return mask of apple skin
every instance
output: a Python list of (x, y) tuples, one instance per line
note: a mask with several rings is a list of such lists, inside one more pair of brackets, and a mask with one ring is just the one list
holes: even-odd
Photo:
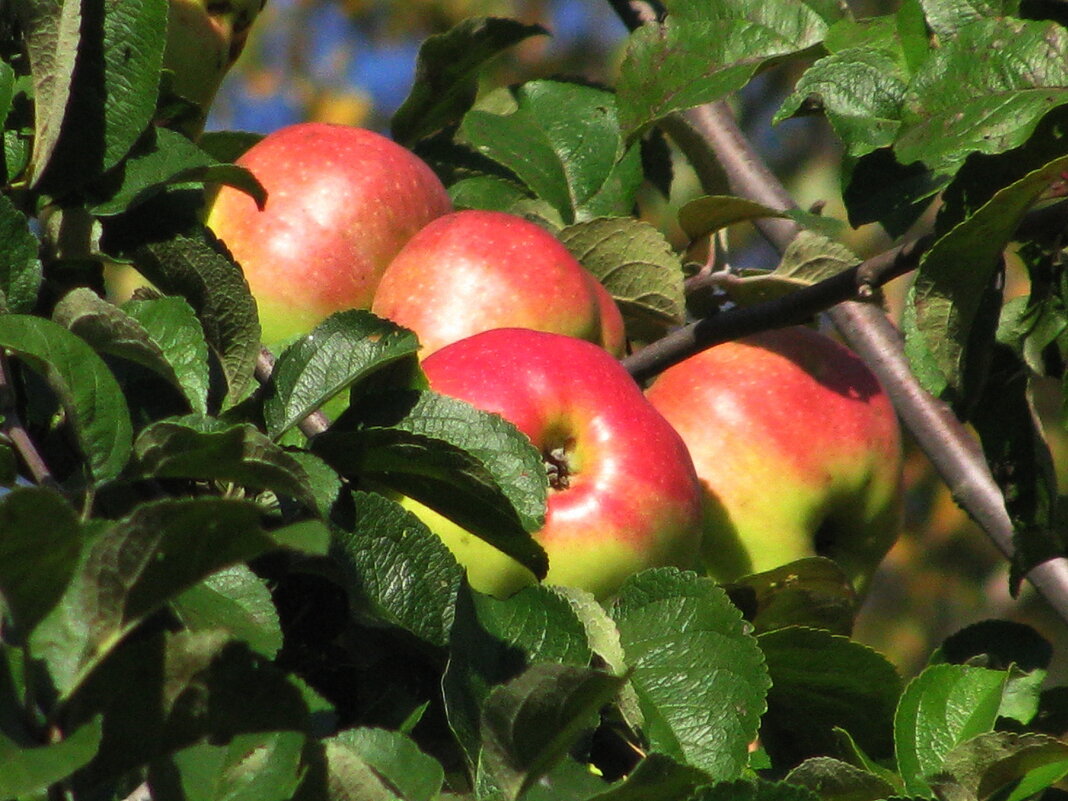
[[(628, 576), (645, 568), (669, 565), (692, 569), (697, 565), (701, 518), (701, 489), (682, 439), (651, 405), (619, 362), (597, 345), (564, 335), (517, 328), (501, 328), (480, 333), (442, 348), (422, 362), (431, 389), (503, 416), (517, 426), (554, 465), (562, 467), (563, 482), (551, 480), (545, 523), (534, 535), (550, 559), (546, 583), (583, 588), (603, 600), (614, 593)], [(505, 554), (409, 498), (402, 503), (425, 521), (467, 569), (469, 581), (476, 590), (502, 598), (535, 581), (533, 574)]]
[(521, 327), (568, 335), (596, 343), (619, 356), (625, 348), (623, 321), (617, 306), (600, 282), (580, 264), (561, 242), (540, 226), (516, 215), (497, 211), (461, 210), (432, 221), (409, 241), (385, 270), (370, 310), (416, 332), (422, 345), (421, 356), (426, 357), (448, 344), (492, 328)]
[(411, 152), (382, 135), (357, 127), (320, 123), (299, 123), (274, 131), (248, 150), (236, 163), (246, 167), (260, 180), (269, 196), (262, 212), (248, 195), (231, 187), (221, 187), (211, 206), (206, 223), (229, 248), (242, 267), (259, 308), (264, 342), (271, 346), (304, 334), (332, 313), (351, 308), (369, 308), (379, 279), (392, 258), (420, 228), (453, 208), (445, 188), (429, 166)]
[(794, 327), (768, 332), (709, 348), (665, 370), (645, 393), (685, 440), (704, 488), (704, 533), (702, 552), (707, 571), (719, 581), (731, 581), (747, 573), (762, 572), (801, 558), (819, 555), (835, 560), (862, 595), (877, 565), (895, 541), (900, 524), (902, 488), (901, 435), (894, 408), (876, 378), (855, 354), (829, 337), (808, 328)]
[(195, 138), (201, 132), (209, 109), (223, 79), (243, 51), (252, 24), (262, 9), (265, 0), (170, 0), (168, 10), (168, 30), (162, 66), (174, 72), (172, 91), (199, 107), (200, 113), (195, 119), (184, 122), (183, 131)]

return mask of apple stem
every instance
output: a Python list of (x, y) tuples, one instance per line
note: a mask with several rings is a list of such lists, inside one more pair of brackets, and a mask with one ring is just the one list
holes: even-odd
[(0, 417), (4, 421), (0, 425), (0, 437), (4, 437), (12, 444), (36, 483), (43, 486), (58, 487), (57, 483), (47, 464), (36, 448), (24, 426), (18, 413), (15, 393), (12, 385), (7, 354), (0, 350)]
[[(927, 237), (907, 243), (867, 261), (832, 285), (827, 280), (793, 294), (793, 302), (772, 302), (703, 319), (666, 338), (658, 354), (666, 363), (657, 366), (658, 351), (641, 360), (632, 357), (626, 364), (635, 376), (648, 378), (672, 363), (718, 342), (760, 330), (788, 325), (824, 309), (844, 338), (882, 382), (904, 424), (944, 480), (959, 505), (983, 528), (1003, 554), (1011, 559), (1015, 553), (1014, 530), (1001, 493), (973, 437), (941, 401), (934, 398), (920, 386), (905, 357), (900, 333), (878, 306), (846, 299), (858, 297), (859, 277), (870, 287), (873, 274), (889, 277), (913, 269), (932, 240)], [(692, 162), (704, 187), (710, 192), (725, 172), (733, 193), (780, 211), (797, 208), (790, 195), (743, 135), (727, 105), (722, 100), (673, 114), (660, 124)], [(1058, 556), (1033, 567), (1026, 576), (1059, 616), (1068, 623), (1068, 560)], [(639, 0), (608, 0), (630, 30), (663, 17), (658, 3)], [(769, 218), (756, 222), (763, 236), (782, 253), (801, 228), (791, 219)], [(838, 298), (837, 290), (852, 293)]]

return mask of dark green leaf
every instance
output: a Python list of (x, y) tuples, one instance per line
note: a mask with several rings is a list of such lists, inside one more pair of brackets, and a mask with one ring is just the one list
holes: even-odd
[(42, 278), (42, 268), (38, 255), (38, 240), (29, 230), (27, 218), (18, 211), (6, 195), (0, 195), (0, 312), (24, 313), (33, 310)]
[(369, 610), (379, 617), (403, 628), (435, 646), (446, 646), (452, 625), (456, 595), (462, 581), (462, 570), (439, 538), (428, 530), (418, 518), (395, 503), (377, 494), (360, 492), (355, 495), (356, 512), (355, 525), (351, 531), (336, 531), (333, 539), (332, 558), (341, 565), (350, 602), (357, 612)]
[(948, 786), (961, 788), (972, 798), (987, 799), (1010, 784), (1023, 780), (1023, 785), (1015, 789), (1011, 798), (1016, 799), (1028, 798), (1060, 780), (1068, 771), (1068, 745), (1051, 737), (1035, 733), (989, 732), (962, 743), (947, 754), (942, 770), (930, 782), (940, 797), (953, 797), (945, 792)]
[(691, 797), (690, 801), (817, 801), (820, 797), (807, 788), (783, 782), (772, 782), (758, 779), (754, 782), (742, 781), (721, 782), (709, 787), (702, 788)]
[(759, 635), (758, 641), (765, 655), (772, 686), (768, 694), (768, 710), (762, 723), (761, 733), (764, 746), (776, 764), (793, 765), (806, 758), (834, 751), (835, 728), (845, 729), (864, 751), (878, 758), (893, 754), (893, 715), (901, 690), (901, 683), (894, 666), (882, 656), (864, 645), (819, 629), (790, 627)]
[(487, 699), (482, 713), (483, 755), (484, 765), (508, 799), (516, 799), (563, 756), (582, 732), (596, 727), (598, 710), (612, 699), (626, 680), (599, 671), (566, 665), (536, 664), (508, 683), (495, 689)]
[(611, 612), (619, 628), (623, 646), (645, 717), (645, 733), (652, 749), (707, 772), (714, 780), (739, 778), (747, 763), (747, 747), (755, 738), (770, 682), (761, 652), (738, 611), (711, 579), (669, 568), (641, 572), (625, 582)]
[(355, 728), (344, 731), (324, 741), (331, 775), (329, 781), (335, 797), (358, 799), (375, 798), (365, 794), (368, 770), (383, 787), (403, 801), (431, 801), (437, 797), (444, 780), (444, 771), (438, 762), (421, 751), (411, 739), (398, 732), (374, 728)]
[[(58, 693), (67, 697), (138, 622), (171, 598), (217, 570), (289, 543), (293, 532), (285, 529), (269, 534), (261, 528), (258, 509), (250, 503), (213, 498), (161, 501), (140, 506), (130, 516), (107, 527), (93, 539), (82, 564), (57, 605), (35, 630), (29, 642), (34, 656), (45, 661)], [(325, 549), (327, 536), (322, 531), (318, 543), (309, 542), (322, 553)]]
[(820, 557), (813, 557), (793, 562), (766, 572), (747, 576), (725, 587), (732, 600), (753, 624), (756, 632), (760, 633), (795, 625), (825, 629), (833, 634), (847, 635), (851, 632), (857, 611), (858, 600), (851, 582), (839, 566), (832, 560)]
[(936, 665), (927, 668), (904, 689), (895, 717), (895, 745), (899, 771), (909, 794), (930, 795), (929, 777), (942, 770), (947, 756), (957, 745), (993, 729), (1007, 679), (1006, 672), (956, 665)]
[(0, 732), (0, 797), (9, 798), (21, 797), (47, 790), (51, 786), (67, 778), (90, 761), (96, 753), (101, 741), (101, 721), (99, 716), (75, 731), (61, 741), (51, 745), (32, 748), (21, 748)]
[(815, 757), (805, 761), (789, 772), (786, 778), (787, 783), (800, 785), (811, 790), (819, 796), (822, 801), (877, 801), (893, 796), (897, 788), (877, 775), (829, 757)]
[(0, 497), (0, 588), (0, 593), (20, 639), (25, 638), (58, 602), (75, 571), (82, 548), (82, 530), (75, 512), (63, 497), (52, 489), (19, 487)]
[(518, 560), (540, 578), (547, 571), (547, 558), (538, 544), (528, 535), (542, 526), (548, 485), (541, 456), (526, 437), (502, 417), (481, 411), (461, 401), (430, 392), (400, 391), (370, 394), (352, 416), (360, 422), (355, 431), (330, 431), (315, 438), (312, 448), (343, 475), (364, 477), (421, 502)]
[[(120, 309), (104, 300), (88, 288), (77, 288), (66, 294), (53, 308), (53, 319), (86, 341), (98, 352), (121, 357), (155, 372), (181, 391), (193, 410), (206, 414), (208, 382), (207, 348), (200, 325), (188, 304), (180, 298), (165, 298), (149, 301), (135, 301)], [(134, 314), (139, 312), (152, 328), (151, 332)]]
[(531, 36), (548, 34), (540, 25), (527, 25), (511, 19), (482, 17), (471, 17), (461, 21), (448, 31), (428, 37), (420, 47), (413, 86), (408, 96), (392, 118), (391, 130), (394, 140), (411, 147), (420, 139), (458, 122), (474, 103), (478, 88), (478, 79), (483, 68), (497, 55)]
[(21, 360), (45, 378), (62, 403), (81, 451), (86, 458), (92, 479), (100, 483), (117, 477), (127, 462), (131, 449), (132, 426), (122, 389), (101, 359), (84, 341), (51, 320), (25, 315), (0, 315), (0, 347), (8, 348)]
[[(192, 415), (171, 420), (164, 420), (150, 425), (141, 432), (133, 447), (141, 474), (147, 477), (196, 479), (228, 482), (260, 490), (267, 490), (294, 498), (324, 518), (329, 515), (329, 507), (318, 508), (316, 489), (301, 463), (250, 424), (230, 425), (212, 418)], [(334, 497), (340, 489), (340, 481), (335, 477), (331, 493)]]
[(106, 177), (94, 191), (102, 197), (89, 205), (93, 215), (108, 216), (122, 213), (160, 192), (170, 185), (188, 182), (202, 183), (207, 182), (227, 184), (238, 188), (249, 194), (261, 205), (266, 201), (266, 193), (262, 186), (247, 169), (233, 165), (220, 163), (183, 135), (165, 128), (152, 128), (124, 163), (120, 174)]
[(668, 328), (680, 324), (684, 318), (683, 279), (682, 266), (664, 236), (650, 224), (631, 218), (597, 218), (573, 225), (560, 232), (559, 237), (577, 259), (602, 282), (619, 305), (628, 325), (628, 335), (633, 339), (645, 341), (654, 339)]
[(615, 97), (610, 93), (590, 86), (542, 80), (527, 83), (515, 90), (516, 109), (504, 114), (476, 109), (465, 115), (458, 136), (482, 154), (508, 168), (537, 196), (551, 205), (567, 223), (603, 216), (625, 216), (631, 213), (635, 195), (642, 179), (639, 147), (625, 143), (618, 125)]
[(451, 632), (449, 665), (442, 681), (449, 722), (473, 770), (477, 763), (481, 741), (480, 716), (486, 698), (494, 686), (514, 678), (528, 665), (538, 662), (584, 667), (589, 665), (591, 653), (585, 629), (565, 599), (547, 587), (537, 585), (526, 588), (503, 601), (465, 590), (458, 595), (455, 612), (456, 620)]
[(374, 372), (418, 352), (418, 341), (412, 332), (363, 310), (350, 310), (334, 314), (283, 352), (273, 370), (271, 384), (263, 407), (268, 433), (276, 439), (340, 392)]
[(708, 784), (708, 778), (704, 772), (690, 766), (679, 763), (661, 754), (653, 753), (644, 757), (625, 779), (610, 790), (590, 797), (589, 801), (647, 801), (652, 798), (662, 801), (689, 801), (693, 796), (696, 787)]
[(903, 322), (906, 334), (906, 350), (914, 370), (926, 388), (934, 394), (959, 401), (963, 383), (969, 337), (983, 301), (983, 297), (999, 266), (1002, 253), (1023, 216), (1056, 177), (1068, 167), (1068, 156), (1049, 163), (1001, 190), (973, 214), (943, 236), (925, 253), (915, 282), (911, 288)]
[(118, 0), (104, 4), (63, 3), (61, 12), (58, 3), (50, 1), (34, 5), (32, 33), (35, 86), (47, 112), (37, 123), (38, 146), (34, 150), (35, 183), (47, 178), (49, 189), (65, 189), (100, 175), (115, 166), (127, 154), (151, 122), (154, 113), (165, 40), (168, 7), (165, 0)]
[(203, 226), (192, 230), (142, 245), (134, 254), (137, 269), (164, 293), (183, 296), (197, 313), (209, 345), (219, 357), (228, 385), (227, 401), (232, 404), (244, 398), (254, 384), (253, 372), (260, 347), (260, 330), (255, 303), (241, 271), (223, 251), (218, 241)]

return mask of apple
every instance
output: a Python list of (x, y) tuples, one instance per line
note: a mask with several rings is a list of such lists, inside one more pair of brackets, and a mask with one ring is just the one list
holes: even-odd
[(685, 440), (704, 488), (704, 531), (702, 551), (707, 571), (718, 580), (729, 581), (747, 573), (762, 572), (801, 558), (818, 555), (834, 559), (862, 594), (879, 562), (896, 539), (901, 515), (902, 461), (900, 428), (891, 402), (874, 375), (855, 354), (831, 338), (809, 328), (791, 326), (709, 348), (662, 372), (645, 394)]
[(271, 346), (303, 334), (334, 312), (352, 308), (369, 308), (383, 270), (406, 242), (428, 222), (452, 210), (446, 190), (432, 170), (413, 153), (378, 133), (355, 127), (322, 123), (301, 123), (278, 129), (254, 145), (236, 163), (250, 169), (269, 194), (262, 212), (248, 195), (231, 187), (221, 187), (212, 204), (206, 222), (241, 265), (259, 307), (264, 342)]
[(488, 329), (508, 327), (519, 327), (570, 335), (599, 344), (618, 356), (626, 347), (622, 319), (618, 307), (600, 282), (580, 264), (564, 245), (544, 228), (517, 215), (496, 211), (462, 210), (435, 219), (415, 235), (386, 267), (370, 310), (418, 333), (424, 358), (448, 344)]
[[(628, 576), (644, 568), (669, 565), (693, 569), (697, 564), (701, 518), (701, 489), (682, 439), (650, 404), (621, 364), (598, 345), (565, 335), (518, 328), (498, 328), (446, 345), (421, 363), (432, 389), (508, 419), (542, 452), (551, 483), (544, 526), (533, 535), (549, 555), (548, 583), (582, 588), (603, 599), (614, 593)], [(474, 589), (502, 598), (535, 581), (533, 574), (499, 550), (409, 498), (402, 502), (436, 532), (466, 568)]]
[(168, 24), (163, 66), (173, 72), (172, 92), (196, 105), (200, 111), (194, 119), (186, 121), (182, 129), (195, 138), (202, 130), (209, 109), (223, 79), (243, 50), (252, 24), (263, 7), (264, 0), (170, 0), (168, 10)]

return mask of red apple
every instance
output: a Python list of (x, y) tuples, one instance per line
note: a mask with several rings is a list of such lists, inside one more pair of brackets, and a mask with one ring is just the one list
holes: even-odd
[(662, 372), (645, 394), (684, 438), (705, 489), (703, 557), (711, 576), (728, 581), (747, 573), (764, 571), (801, 558), (818, 555), (835, 559), (862, 593), (879, 562), (896, 539), (900, 519), (902, 458), (900, 428), (888, 396), (859, 357), (829, 337), (807, 328), (795, 327), (765, 333), (710, 348)]
[(371, 309), (377, 314), (417, 332), (424, 357), (450, 343), (492, 328), (521, 327), (569, 335), (599, 344), (620, 356), (625, 344), (621, 314), (606, 290), (553, 235), (538, 225), (516, 215), (495, 211), (463, 210), (436, 219), (414, 236), (391, 262), (382, 277)]
[[(635, 382), (613, 357), (596, 345), (565, 335), (504, 327), (481, 333), (442, 348), (422, 363), (432, 389), (503, 416), (517, 426), (544, 455), (551, 486), (544, 526), (534, 535), (549, 555), (548, 583), (580, 587), (603, 599), (615, 592), (628, 576), (647, 567), (673, 565), (689, 569), (696, 565), (701, 521), (700, 488), (689, 456), (680, 437), (643, 396)], [(473, 588), (502, 598), (535, 580), (532, 574), (508, 556), (408, 498), (403, 503), (418, 514), (440, 536), (466, 568)]]
[(321, 123), (301, 123), (277, 130), (249, 149), (237, 162), (251, 171), (269, 192), (265, 208), (260, 212), (248, 194), (223, 186), (212, 204), (207, 222), (240, 262), (259, 307), (264, 341), (272, 345), (306, 332), (334, 312), (351, 308), (369, 308), (381, 274), (408, 239), (431, 220), (451, 210), (451, 202), (441, 181), (419, 157), (385, 137), (361, 128)]

